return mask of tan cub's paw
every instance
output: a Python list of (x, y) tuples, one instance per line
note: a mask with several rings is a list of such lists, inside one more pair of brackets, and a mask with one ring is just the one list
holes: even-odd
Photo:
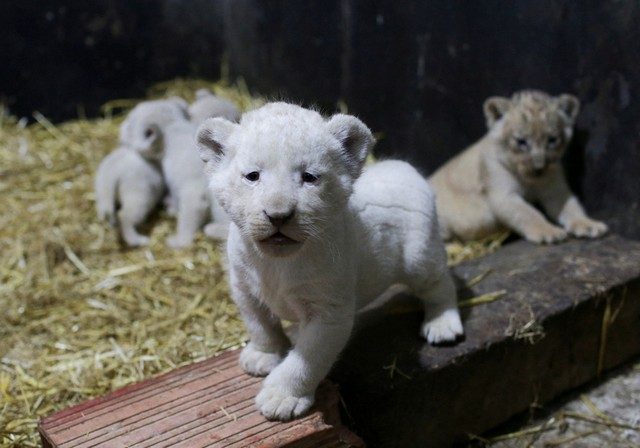
[(240, 357), (239, 362), (243, 370), (247, 373), (253, 376), (266, 376), (282, 361), (283, 357), (278, 353), (269, 353), (258, 350), (251, 342), (242, 351)]
[(568, 237), (568, 233), (564, 229), (547, 223), (545, 226), (537, 227), (534, 229), (529, 230), (525, 236), (526, 239), (534, 243), (541, 244), (553, 244), (564, 240)]
[(589, 218), (583, 218), (572, 221), (565, 226), (566, 230), (571, 234), (577, 237), (586, 238), (595, 238), (604, 235), (608, 231), (608, 227), (605, 223), (593, 220)]
[(265, 384), (259, 393), (256, 398), (256, 404), (261, 414), (269, 420), (287, 421), (301, 416), (308, 412), (314, 402), (314, 395), (309, 395), (300, 397), (292, 395), (283, 388), (276, 385), (271, 385)]

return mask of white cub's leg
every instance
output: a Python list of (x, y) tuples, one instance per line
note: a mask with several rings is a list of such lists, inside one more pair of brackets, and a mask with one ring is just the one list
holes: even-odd
[(149, 213), (154, 207), (156, 203), (156, 198), (150, 189), (140, 188), (135, 189), (123, 184), (121, 187), (121, 207), (118, 213), (118, 219), (121, 233), (124, 240), (129, 246), (141, 246), (149, 244), (149, 238), (140, 234), (136, 229), (138, 225), (142, 224)]
[(176, 233), (168, 237), (167, 244), (173, 248), (180, 248), (188, 246), (192, 243), (196, 233), (202, 226), (207, 219), (208, 211), (208, 204), (203, 189), (196, 187), (184, 186), (179, 193), (177, 219), (177, 229)]
[(178, 206), (177, 200), (174, 196), (169, 193), (167, 193), (163, 200), (163, 204), (169, 216), (175, 217), (177, 216)]
[(98, 170), (96, 177), (95, 186), (96, 204), (98, 219), (106, 221), (113, 226), (117, 225), (116, 207), (116, 203), (117, 173), (111, 171), (107, 166), (101, 165)]
[(339, 311), (341, 315), (326, 317), (316, 317), (305, 324), (301, 324), (297, 341), (294, 347), (287, 356), (266, 378), (262, 388), (256, 398), (256, 403), (260, 411), (267, 419), (285, 421), (298, 417), (306, 413), (314, 403), (317, 386), (325, 377), (348, 340), (353, 324), (353, 313)]
[(413, 292), (422, 299), (425, 309), (425, 317), (421, 329), (421, 335), (431, 344), (435, 344), (455, 341), (457, 337), (463, 335), (463, 328), (457, 306), (457, 298), (456, 289), (452, 279), (449, 273), (445, 271), (437, 282), (428, 284), (419, 290)]
[(250, 341), (242, 351), (240, 357), (240, 364), (244, 371), (253, 376), (264, 376), (268, 374), (281, 362), (290, 346), (290, 342), (283, 330), (279, 319), (275, 317), (272, 313), (245, 289), (241, 285), (237, 280), (233, 268), (230, 272), (230, 284), (233, 298), (242, 316), (250, 336)]

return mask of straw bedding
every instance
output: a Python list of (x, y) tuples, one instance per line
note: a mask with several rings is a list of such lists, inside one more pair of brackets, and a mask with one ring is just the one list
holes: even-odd
[[(142, 379), (241, 345), (246, 336), (237, 312), (229, 298), (221, 264), (220, 246), (200, 235), (191, 248), (179, 251), (168, 250), (164, 242), (176, 223), (161, 210), (152, 218), (149, 227), (152, 243), (148, 248), (126, 249), (120, 244), (115, 231), (95, 218), (93, 179), (98, 162), (115, 146), (124, 111), (136, 104), (136, 100), (118, 100), (105, 104), (103, 118), (74, 120), (55, 126), (39, 113), (34, 113), (35, 123), (27, 126), (6, 113), (0, 113), (0, 306), (0, 446), (40, 446), (36, 428), (38, 419), (55, 411)], [(250, 95), (245, 84), (194, 80), (177, 80), (151, 87), (148, 97), (179, 95), (191, 101), (197, 88), (206, 87), (236, 103), (243, 111), (263, 103), (262, 99)], [(477, 244), (449, 246), (451, 264), (495, 249), (504, 238), (500, 236)]]

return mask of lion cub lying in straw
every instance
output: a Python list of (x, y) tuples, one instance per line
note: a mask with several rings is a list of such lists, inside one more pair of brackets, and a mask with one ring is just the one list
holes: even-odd
[[(537, 243), (554, 243), (565, 239), (570, 234), (579, 237), (597, 237), (608, 231), (605, 224), (591, 219), (586, 215), (577, 198), (571, 194), (559, 162), (571, 137), (579, 108), (578, 98), (565, 94), (554, 98), (540, 91), (520, 91), (509, 98), (493, 97), (486, 100), (484, 110), (489, 131), (483, 138), (439, 169), (430, 179), (437, 196), (437, 207), (442, 234), (445, 239), (458, 238), (464, 240), (478, 239), (496, 232), (505, 227), (512, 229), (530, 241)], [(563, 227), (552, 224), (528, 202), (540, 203), (548, 215)]]
[[(456, 291), (447, 268), (444, 246), (439, 236), (433, 194), (425, 180), (408, 164), (398, 161), (380, 162), (361, 173), (368, 151), (375, 142), (370, 130), (355, 117), (339, 114), (326, 120), (316, 112), (285, 103), (271, 103), (244, 115), (238, 125), (217, 117), (205, 121), (198, 130), (197, 140), (211, 189), (231, 219), (227, 249), (231, 292), (250, 334), (250, 341), (241, 354), (240, 362), (245, 371), (253, 375), (268, 375), (256, 400), (259, 411), (269, 419), (286, 420), (300, 416), (313, 405), (316, 387), (326, 375), (349, 338), (356, 312), (393, 286), (401, 284), (423, 300), (426, 312), (421, 334), (431, 343), (454, 341), (463, 331), (456, 303)], [(292, 349), (279, 319), (298, 322), (298, 335)]]

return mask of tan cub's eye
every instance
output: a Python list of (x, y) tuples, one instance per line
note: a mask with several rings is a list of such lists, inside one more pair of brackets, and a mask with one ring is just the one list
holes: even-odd
[(244, 177), (251, 182), (255, 182), (255, 181), (259, 180), (260, 176), (259, 172), (255, 171), (254, 171), (245, 175)]
[(303, 182), (306, 183), (313, 183), (317, 181), (318, 179), (318, 177), (308, 172), (303, 172), (301, 177)]
[(555, 136), (549, 136), (548, 139), (548, 145), (551, 146), (555, 146), (557, 144), (558, 140), (559, 139)]

